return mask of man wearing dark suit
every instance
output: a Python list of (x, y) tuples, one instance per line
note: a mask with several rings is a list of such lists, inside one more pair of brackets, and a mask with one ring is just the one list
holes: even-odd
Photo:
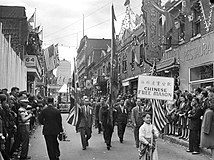
[(98, 129), (98, 134), (100, 134), (102, 130), (99, 118), (99, 111), (102, 105), (105, 104), (104, 98), (101, 98), (100, 102), (97, 102), (96, 106), (95, 107), (95, 122), (96, 126)]
[[(99, 111), (99, 118), (103, 131), (103, 135), (106, 145), (107, 145), (107, 149), (110, 150), (111, 145), (111, 141), (112, 135), (114, 128), (114, 113), (112, 110), (112, 113), (108, 104), (104, 103), (101, 107)], [(104, 101), (104, 98), (101, 98), (101, 101)], [(111, 120), (111, 116), (113, 119), (113, 120)]]
[(139, 129), (140, 127), (143, 123), (143, 118), (144, 110), (145, 110), (140, 99), (137, 99), (136, 105), (132, 110), (131, 115), (131, 119), (134, 126), (134, 135), (136, 146), (136, 148), (139, 148)]
[(192, 152), (192, 154), (199, 154), (200, 148), (199, 149), (200, 139), (200, 134), (201, 124), (201, 120), (200, 118), (203, 114), (203, 110), (201, 108), (200, 103), (198, 98), (194, 97), (192, 100), (191, 105), (193, 107), (192, 110), (190, 110), (188, 114), (188, 118), (190, 119), (189, 127), (190, 131), (189, 140), (189, 150), (188, 148), (187, 152)]
[(60, 153), (59, 144), (57, 137), (60, 132), (63, 132), (62, 122), (62, 118), (59, 110), (58, 110), (53, 106), (54, 100), (52, 97), (47, 98), (48, 106), (42, 110), (38, 117), (40, 124), (44, 125), (43, 128), (43, 133), (46, 143), (48, 154), (50, 160), (59, 160)]
[(86, 150), (86, 147), (89, 146), (88, 140), (91, 138), (92, 129), (93, 119), (92, 121), (93, 113), (93, 109), (89, 104), (89, 99), (87, 98), (85, 98), (84, 103), (85, 104), (80, 107), (79, 117), (76, 127), (78, 131), (79, 132), (80, 132), (82, 147), (83, 150)]
[(122, 98), (120, 101), (119, 107), (118, 105), (116, 109), (117, 111), (117, 119), (116, 119), (118, 131), (118, 136), (121, 144), (122, 142), (123, 144), (123, 139), (125, 131), (125, 130), (127, 123), (128, 115), (128, 111), (125, 107), (124, 105), (124, 101)]

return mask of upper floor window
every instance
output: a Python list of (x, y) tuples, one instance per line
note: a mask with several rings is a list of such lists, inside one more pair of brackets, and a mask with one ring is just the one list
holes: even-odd
[(166, 38), (166, 50), (172, 47), (172, 36), (170, 35), (169, 34)]
[(181, 42), (185, 40), (185, 19), (183, 15), (179, 15), (177, 23), (175, 23), (176, 28), (178, 28), (178, 41)]
[(127, 72), (127, 57), (125, 53), (124, 52), (122, 63), (122, 70), (123, 74), (125, 72)]
[(193, 17), (192, 26), (192, 37), (194, 37), (201, 33), (201, 16), (200, 7), (198, 3), (194, 3), (192, 7), (192, 13)]

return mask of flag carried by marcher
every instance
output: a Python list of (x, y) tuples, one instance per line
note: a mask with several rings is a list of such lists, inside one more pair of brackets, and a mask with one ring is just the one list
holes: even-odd
[(151, 101), (152, 105), (152, 109), (155, 111), (153, 111), (154, 115), (153, 114), (154, 118), (154, 124), (159, 131), (160, 131), (165, 127), (168, 122), (168, 120), (165, 114), (161, 105), (161, 100), (152, 99)]
[(67, 116), (66, 122), (71, 125), (76, 126), (78, 120), (79, 114), (79, 109), (80, 107), (78, 103), (77, 106), (73, 106), (69, 113), (68, 118)]
[(70, 93), (72, 97), (70, 98), (72, 98), (71, 105), (72, 109), (71, 109), (69, 114), (66, 120), (67, 122), (68, 123), (74, 126), (76, 126), (77, 122), (78, 122), (79, 114), (80, 106), (78, 102), (77, 96), (77, 92), (76, 77), (76, 61), (74, 57), (74, 69), (72, 79), (71, 86), (72, 84), (71, 89), (71, 93)]

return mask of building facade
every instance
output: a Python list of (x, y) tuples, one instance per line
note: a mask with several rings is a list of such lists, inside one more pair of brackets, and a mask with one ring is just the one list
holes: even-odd
[(57, 84), (63, 86), (61, 85), (66, 84), (68, 83), (70, 78), (71, 78), (71, 63), (68, 61), (64, 59), (62, 60), (61, 60), (58, 67), (57, 66), (56, 74), (57, 80)]
[[(160, 32), (159, 23), (160, 13), (158, 13), (152, 5), (151, 0), (143, 0), (141, 8), (142, 14), (138, 17), (140, 17), (140, 21), (139, 21), (137, 26), (132, 30), (128, 29), (125, 30), (121, 39), (119, 39), (119, 44), (117, 49), (118, 57), (119, 81), (121, 81), (122, 85), (121, 89), (123, 94), (132, 94), (136, 95), (138, 84), (138, 75), (144, 74), (146, 75), (150, 73), (151, 68), (153, 65), (153, 63), (158, 63), (162, 56), (161, 47), (159, 46), (160, 42)], [(160, 0), (153, 0), (153, 3), (160, 4)]]
[(93, 68), (99, 61), (101, 57), (101, 54), (106, 54), (108, 47), (109, 45), (110, 47), (110, 39), (97, 39), (89, 38), (86, 36), (84, 36), (81, 41), (78, 49), (77, 50), (76, 65), (77, 63), (77, 77), (78, 85), (82, 92), (83, 93), (87, 95), (90, 95), (90, 92), (91, 94), (93, 89), (92, 82), (93, 84), (92, 79), (97, 76), (98, 72), (98, 71), (95, 73)]
[(7, 40), (9, 40), (9, 36), (11, 38), (10, 42), (13, 49), (22, 60), (24, 60), (25, 49), (25, 45), (27, 41), (28, 37), (28, 26), (26, 14), (25, 9), (25, 7), (17, 6), (0, 6), (0, 21), (2, 24), (2, 32)]
[[(209, 4), (209, 0), (191, 0), (190, 3), (185, 3), (188, 5), (184, 5), (183, 1), (174, 1), (171, 3), (166, 4), (166, 8), (170, 13), (174, 15), (174, 19), (175, 25), (170, 35), (165, 37), (165, 42), (166, 44), (164, 49), (163, 58), (157, 66), (157, 70), (160, 75), (164, 76), (175, 77), (177, 84), (181, 90), (187, 90), (192, 91), (196, 88), (200, 87), (204, 88), (213, 86), (213, 62), (214, 52), (213, 47), (214, 25), (212, 24), (213, 18), (212, 9), (213, 11), (213, 5)], [(178, 10), (183, 12), (177, 13)]]

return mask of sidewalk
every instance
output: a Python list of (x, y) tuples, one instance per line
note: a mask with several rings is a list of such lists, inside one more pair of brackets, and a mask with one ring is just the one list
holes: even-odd
[[(160, 138), (161, 138), (170, 142), (173, 143), (183, 146), (187, 148), (188, 148), (188, 141), (181, 139), (178, 138), (180, 137), (176, 137), (171, 135), (167, 135), (161, 134)], [(203, 154), (205, 154), (211, 156), (211, 151), (207, 149), (203, 148), (201, 150), (202, 155)]]
[[(180, 138), (175, 136), (162, 134), (160, 136), (161, 140), (162, 139), (170, 142), (173, 143), (183, 146), (187, 148), (188, 148), (188, 141), (182, 139), (178, 139)], [(200, 153), (211, 156), (211, 151), (207, 149), (203, 148), (202, 148), (200, 152)], [(133, 130), (133, 127), (131, 123), (128, 123), (127, 126), (128, 128), (132, 128)]]

